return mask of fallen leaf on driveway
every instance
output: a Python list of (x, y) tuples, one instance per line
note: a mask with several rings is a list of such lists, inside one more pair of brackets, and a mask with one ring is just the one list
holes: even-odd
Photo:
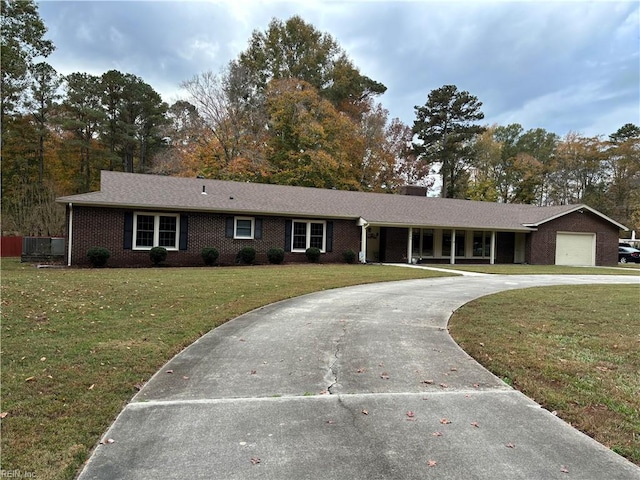
[(441, 382), (440, 387), (444, 388), (448, 388), (448, 385), (446, 383), (442, 383)]
[(362, 410), (362, 414), (367, 415), (369, 414), (368, 410), (364, 409)]
[(383, 379), (388, 380), (389, 378), (389, 374), (386, 372), (384, 372), (379, 376)]
[(564, 466), (562, 466), (560, 470), (560, 472), (565, 473), (569, 473), (568, 469)]
[(440, 418), (440, 423), (443, 424), (449, 424), (452, 422), (446, 418), (442, 418), (441, 420)]
[(424, 380), (420, 383), (424, 383), (425, 384), (430, 385), (434, 383), (434, 380), (430, 379), (426, 379), (428, 380)]
[(515, 448), (515, 445), (511, 443), (507, 443), (505, 446), (508, 448), (513, 448), (511, 449)]
[(172, 374), (175, 372), (171, 369), (170, 369), (165, 372), (168, 374)]
[(442, 436), (442, 433), (438, 431), (434, 432), (433, 431), (432, 436), (434, 436), (438, 437)]
[(437, 462), (433, 460), (429, 460), (427, 463), (429, 467), (433, 467), (437, 465)]
[(251, 460), (251, 462), (253, 465), (260, 464), (261, 461), (260, 458), (256, 457), (252, 457)]
[(413, 411), (409, 411), (406, 413), (407, 417), (411, 417), (409, 418), (415, 417), (415, 413)]
[(477, 428), (479, 428), (479, 424), (476, 422), (472, 422), (471, 425)]
[(110, 444), (115, 443), (115, 440), (111, 439), (113, 438), (108, 438), (100, 441), (100, 444)]

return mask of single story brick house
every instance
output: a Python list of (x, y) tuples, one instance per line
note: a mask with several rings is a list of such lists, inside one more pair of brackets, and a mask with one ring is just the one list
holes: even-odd
[(215, 247), (220, 251), (219, 264), (233, 264), (237, 253), (244, 245), (256, 248), (258, 263), (267, 263), (266, 251), (275, 246), (285, 249), (285, 262), (306, 262), (305, 251), (310, 245), (321, 249), (323, 262), (341, 262), (343, 251), (354, 250), (361, 262), (453, 263), (516, 263), (574, 265), (616, 265), (618, 260), (617, 251), (619, 232), (628, 228), (586, 205), (573, 205), (542, 207), (426, 197), (426, 190), (420, 187), (405, 187), (403, 194), (373, 193), (103, 171), (100, 191), (57, 198), (57, 202), (67, 205), (67, 264), (75, 266), (88, 266), (87, 250), (96, 245), (111, 251), (110, 266), (150, 266), (149, 251), (153, 246), (164, 246), (169, 252), (166, 264), (176, 266), (204, 265), (200, 254), (204, 247)]

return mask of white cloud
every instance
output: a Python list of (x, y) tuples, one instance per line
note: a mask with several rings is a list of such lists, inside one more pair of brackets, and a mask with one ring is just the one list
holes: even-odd
[(388, 92), (379, 99), (391, 115), (411, 125), (415, 117), (413, 106), (424, 104), (430, 91), (450, 82), (480, 98), (488, 123), (517, 122), (532, 128), (541, 127), (560, 134), (568, 130), (603, 129), (603, 135), (619, 127), (617, 118), (629, 118), (629, 105), (640, 102), (638, 63), (640, 27), (640, 6), (631, 2), (494, 2), (372, 1), (286, 2), (282, 1), (154, 2), (64, 2), (41, 2), (40, 12), (58, 49), (50, 58), (52, 65), (64, 73), (83, 71), (99, 74), (114, 67), (139, 76), (166, 97), (182, 82), (207, 69), (217, 72), (244, 50), (253, 30), (264, 31), (273, 17), (285, 20), (297, 14), (323, 32), (328, 32), (338, 41), (362, 73), (388, 86)]

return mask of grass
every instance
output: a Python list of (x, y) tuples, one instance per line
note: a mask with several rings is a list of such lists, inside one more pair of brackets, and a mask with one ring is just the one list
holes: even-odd
[(640, 332), (640, 287), (636, 285), (543, 287), (498, 293), (469, 303), (456, 312), (449, 323), (450, 333), (462, 348), (492, 372), (577, 428), (631, 461), (640, 465)]
[(371, 265), (299, 265), (221, 268), (98, 269), (37, 269), (13, 259), (2, 259), (2, 324), (1, 369), (2, 392), (1, 457), (2, 471), (20, 470), (41, 479), (73, 479), (93, 447), (136, 390), (170, 358), (203, 334), (228, 320), (265, 304), (314, 291), (363, 283), (440, 276), (439, 272)]
[(531, 265), (509, 264), (483, 265), (476, 264), (472, 265), (466, 265), (458, 264), (454, 265), (446, 264), (425, 264), (424, 266), (456, 270), (461, 270), (480, 273), (511, 275), (539, 275), (543, 274), (562, 275), (636, 275), (640, 276), (640, 264), (632, 265), (621, 265), (613, 268), (607, 267), (580, 267), (545, 265)]

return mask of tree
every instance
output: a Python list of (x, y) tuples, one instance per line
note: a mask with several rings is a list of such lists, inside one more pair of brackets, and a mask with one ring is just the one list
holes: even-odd
[(22, 0), (18, 1), (0, 0), (1, 13), (0, 18), (0, 45), (1, 77), (0, 90), (1, 94), (0, 121), (4, 127), (7, 115), (14, 112), (28, 86), (29, 73), (33, 66), (34, 59), (47, 56), (54, 51), (54, 46), (51, 41), (44, 39), (46, 28), (39, 15), (37, 6), (33, 0)]
[(496, 140), (495, 133), (498, 127), (495, 125), (487, 128), (483, 133), (476, 137), (473, 147), (473, 166), (468, 193), (469, 200), (498, 202), (498, 184), (502, 163), (502, 144)]
[(403, 181), (400, 166), (407, 160), (411, 141), (411, 129), (396, 118), (388, 123), (388, 111), (379, 104), (363, 114), (359, 129), (359, 133), (363, 140), (364, 151), (358, 154), (362, 157), (360, 180), (362, 190), (381, 192), (393, 192)]
[(27, 104), (32, 113), (38, 132), (38, 183), (42, 184), (44, 175), (44, 145), (45, 139), (48, 134), (51, 111), (56, 107), (56, 102), (60, 97), (58, 90), (62, 82), (60, 75), (48, 64), (43, 61), (33, 66), (32, 71), (31, 97)]
[(477, 98), (466, 91), (459, 91), (455, 85), (446, 85), (435, 90), (431, 90), (425, 105), (415, 107), (417, 117), (414, 122), (413, 131), (418, 140), (413, 146), (418, 155), (419, 161), (431, 165), (437, 162), (441, 164), (440, 171), (442, 182), (441, 197), (462, 197), (466, 189), (465, 181), (468, 177), (468, 169), (471, 157), (471, 142), (475, 136), (483, 132), (485, 128), (472, 123), (485, 117), (481, 110), (482, 103)]
[(635, 229), (640, 230), (640, 127), (629, 123), (624, 125), (614, 133), (610, 135), (606, 147), (606, 155), (605, 166), (609, 180), (607, 193), (615, 206), (611, 213), (623, 223)]
[(304, 81), (314, 87), (322, 98), (327, 99), (338, 109), (356, 116), (364, 110), (371, 98), (386, 91), (386, 86), (359, 73), (335, 39), (329, 34), (320, 32), (297, 15), (283, 22), (274, 18), (270, 23), (266, 32), (254, 31), (249, 42), (249, 47), (239, 55), (239, 58), (230, 65), (231, 70), (241, 69), (251, 80), (249, 84), (253, 91), (245, 91), (247, 96), (265, 91), (270, 81), (281, 79), (296, 79)]
[(85, 192), (91, 190), (93, 182), (98, 176), (94, 174), (94, 170), (99, 170), (98, 159), (94, 157), (98, 150), (97, 140), (99, 132), (106, 118), (101, 101), (101, 94), (100, 77), (95, 76), (84, 73), (74, 73), (65, 77), (66, 85), (66, 97), (62, 104), (62, 116), (61, 120), (62, 128), (72, 134), (72, 145), (77, 149), (79, 161), (77, 188)]
[(248, 79), (241, 69), (231, 69), (217, 75), (212, 72), (202, 73), (183, 83), (182, 87), (190, 94), (189, 100), (195, 107), (218, 144), (220, 151), (215, 154), (221, 170), (225, 170), (239, 158), (251, 159), (259, 171), (263, 162), (262, 147), (267, 117), (263, 99), (258, 94), (250, 96), (243, 94), (248, 88)]
[(350, 153), (354, 151), (362, 153), (361, 141), (353, 124), (346, 116), (340, 114), (329, 101), (321, 98), (313, 86), (305, 82), (293, 79), (272, 80), (267, 91), (267, 110), (269, 114), (269, 130), (271, 134), (268, 143), (267, 157), (271, 168), (269, 179), (272, 183), (349, 190), (361, 190), (359, 174), (361, 167), (360, 162), (362, 158)]
[(153, 156), (153, 163), (150, 173), (180, 176), (195, 176), (201, 174), (199, 162), (195, 161), (197, 157), (194, 153), (207, 134), (207, 128), (194, 105), (184, 100), (178, 100), (168, 108), (166, 115), (166, 121), (160, 128), (159, 133), (163, 140), (163, 147)]
[[(586, 137), (574, 132), (569, 132), (558, 144), (555, 152), (553, 169), (549, 179), (549, 199), (551, 204), (562, 205), (586, 202), (590, 196), (592, 201), (596, 197), (595, 193), (600, 190), (605, 179), (603, 165), (603, 145), (597, 137)], [(593, 207), (605, 211), (609, 210), (606, 205), (598, 205), (591, 201)]]
[(148, 160), (153, 151), (161, 142), (159, 135), (159, 126), (164, 123), (167, 105), (163, 103), (159, 94), (139, 77), (131, 74), (125, 74), (115, 70), (111, 70), (100, 76), (100, 99), (105, 116), (105, 120), (100, 124), (100, 139), (108, 147), (109, 155), (109, 165), (112, 170), (116, 168), (116, 159), (120, 161), (120, 169), (129, 172), (137, 171), (146, 172)]

